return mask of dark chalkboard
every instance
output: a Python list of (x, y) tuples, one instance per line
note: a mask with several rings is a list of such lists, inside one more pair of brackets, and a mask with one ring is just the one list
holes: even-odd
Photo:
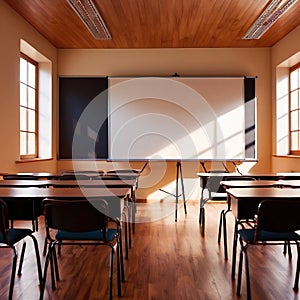
[(107, 159), (108, 155), (108, 124), (107, 120), (108, 112), (108, 101), (107, 92), (108, 82), (107, 77), (59, 77), (59, 144), (58, 159)]

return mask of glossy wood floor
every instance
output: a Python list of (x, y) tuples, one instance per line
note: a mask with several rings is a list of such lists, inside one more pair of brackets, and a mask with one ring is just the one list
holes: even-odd
[[(155, 299), (160, 300), (169, 299), (246, 299), (246, 289), (244, 277), (241, 297), (236, 296), (236, 282), (231, 280), (231, 249), (233, 216), (228, 214), (229, 244), (229, 260), (224, 262), (223, 247), (217, 244), (217, 232), (219, 211), (226, 206), (220, 203), (208, 204), (206, 208), (206, 216), (207, 224), (205, 237), (201, 237), (198, 222), (198, 202), (188, 202), (188, 215), (184, 215), (183, 208), (180, 209), (177, 223), (174, 222), (174, 214), (159, 221), (148, 223), (140, 223), (136, 225), (136, 232), (133, 237), (133, 244), (129, 254), (129, 260), (125, 262), (126, 282), (122, 284), (122, 299)], [(97, 247), (64, 246), (59, 261), (61, 280), (54, 292), (51, 288), (49, 276), (47, 282), (47, 288), (44, 299), (70, 300), (107, 299), (108, 273), (108, 250), (104, 247)], [(296, 252), (293, 248), (293, 257), (291, 261), (283, 255), (281, 246), (267, 247), (250, 247), (249, 252), (252, 292), (253, 299), (286, 299), (300, 299), (299, 294), (295, 293), (292, 288), (294, 279), (296, 258)], [(28, 248), (24, 263), (22, 276), (16, 278), (14, 293), (14, 299), (34, 300), (39, 298), (39, 287), (30, 238), (27, 243)], [(0, 299), (6, 299), (8, 294), (9, 280), (12, 254), (10, 250), (0, 249), (1, 253), (0, 260)], [(42, 252), (44, 235), (43, 220), (41, 219), (39, 232), (35, 234), (39, 241), (39, 245)], [(146, 214), (148, 208), (145, 204), (137, 213)], [(116, 285), (114, 284), (113, 298), (118, 299)], [(24, 225), (31, 224), (25, 222), (20, 222), (15, 225)], [(42, 255), (42, 263), (45, 261)]]

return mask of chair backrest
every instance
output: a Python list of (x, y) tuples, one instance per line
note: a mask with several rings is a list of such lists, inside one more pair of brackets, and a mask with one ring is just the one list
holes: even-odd
[(102, 199), (89, 200), (76, 200), (46, 199), (42, 201), (45, 211), (45, 217), (47, 233), (50, 228), (60, 230), (71, 232), (86, 232), (91, 231), (102, 230), (105, 234), (107, 226), (107, 217), (106, 213), (108, 213), (108, 206), (106, 201)]
[(5, 242), (7, 242), (7, 233), (6, 231), (9, 226), (8, 213), (8, 209), (6, 204), (1, 198), (0, 201), (0, 233), (2, 233), (3, 237)]
[(291, 232), (296, 231), (300, 229), (300, 200), (286, 200), (288, 199), (281, 200), (277, 200), (263, 200), (260, 204), (258, 209), (257, 224), (257, 230), (258, 232), (262, 230), (264, 231), (277, 232)]

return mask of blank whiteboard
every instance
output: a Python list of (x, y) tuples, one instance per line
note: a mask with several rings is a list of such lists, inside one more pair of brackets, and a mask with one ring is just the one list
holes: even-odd
[[(255, 110), (253, 105), (247, 111), (247, 105), (245, 86), (245, 77), (110, 77), (108, 83), (108, 91), (109, 99), (108, 103), (109, 131), (109, 159), (116, 160), (241, 160), (255, 157), (255, 133), (251, 135), (251, 142), (246, 137), (250, 130), (255, 132)], [(251, 91), (251, 100), (256, 101)], [(250, 118), (245, 116), (250, 112), (252, 116)]]

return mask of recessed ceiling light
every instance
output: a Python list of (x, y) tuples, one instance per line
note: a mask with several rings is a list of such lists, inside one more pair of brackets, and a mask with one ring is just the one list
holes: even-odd
[(277, 19), (291, 7), (297, 0), (272, 0), (264, 10), (262, 13), (254, 23), (249, 29), (243, 37), (242, 39), (258, 39), (275, 23)]
[(78, 15), (82, 21), (86, 26), (95, 39), (111, 39), (111, 36), (100, 14), (92, 0), (66, 0)]

